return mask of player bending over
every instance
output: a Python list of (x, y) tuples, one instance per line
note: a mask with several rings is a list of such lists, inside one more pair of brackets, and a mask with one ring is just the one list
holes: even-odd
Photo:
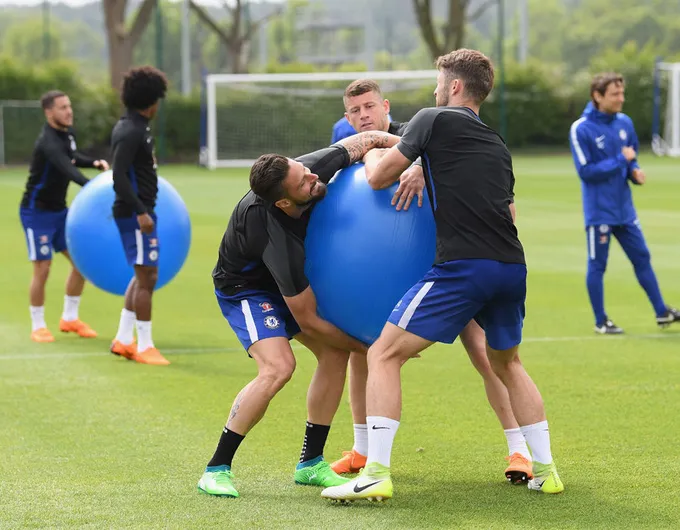
[(295, 483), (326, 487), (341, 484), (348, 480), (334, 473), (323, 457), (323, 451), (333, 417), (338, 407), (343, 391), (349, 352), (366, 352), (366, 346), (318, 316), (315, 296), (304, 273), (305, 256), (304, 242), (307, 226), (314, 204), (325, 196), (327, 183), (337, 171), (361, 160), (370, 149), (396, 145), (398, 137), (382, 132), (365, 132), (294, 160), (275, 154), (262, 155), (250, 170), (250, 190), (235, 207), (220, 246), (218, 259), (213, 275), (216, 296), (222, 312), (247, 352), (257, 362), (258, 374), (236, 397), (216, 450), (198, 483), (198, 490), (216, 496), (238, 497), (231, 469), (234, 454), (246, 435), (264, 415), (270, 401), (292, 376), (296, 362), (289, 340), (295, 338), (313, 352), (318, 363), (307, 394), (308, 417), (301, 455), (294, 474)]

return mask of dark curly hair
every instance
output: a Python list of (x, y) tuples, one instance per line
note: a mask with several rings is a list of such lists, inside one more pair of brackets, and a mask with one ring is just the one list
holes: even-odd
[(165, 97), (168, 83), (165, 74), (159, 70), (151, 66), (142, 66), (128, 71), (124, 76), (121, 93), (121, 98), (124, 105), (128, 108), (136, 110), (144, 110), (152, 106), (160, 99)]

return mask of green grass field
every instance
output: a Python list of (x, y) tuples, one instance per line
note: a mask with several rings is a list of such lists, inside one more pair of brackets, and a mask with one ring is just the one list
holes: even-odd
[[(80, 315), (101, 334), (91, 341), (58, 334), (55, 344), (33, 344), (29, 339), (28, 286), (31, 270), (17, 213), (26, 169), (0, 170), (0, 301), (0, 527), (219, 528), (680, 528), (677, 477), (680, 473), (680, 329), (657, 330), (652, 310), (619, 246), (613, 245), (606, 280), (607, 311), (628, 333), (623, 337), (595, 337), (585, 285), (586, 248), (578, 181), (569, 157), (516, 157), (518, 224), (529, 265), (529, 291), (522, 358), (544, 396), (552, 435), (553, 453), (567, 489), (561, 496), (545, 496), (506, 484), (503, 474), (506, 446), (503, 433), (485, 398), (481, 382), (460, 345), (434, 347), (404, 367), (404, 411), (392, 461), (396, 496), (389, 504), (337, 506), (321, 501), (318, 489), (293, 485), (292, 475), (304, 434), (306, 389), (314, 367), (312, 354), (299, 347), (296, 375), (272, 403), (263, 421), (248, 435), (233, 463), (241, 499), (216, 499), (197, 494), (196, 483), (217, 442), (234, 396), (255, 374), (255, 363), (247, 358), (217, 307), (210, 279), (218, 245), (234, 204), (248, 188), (244, 171), (208, 171), (190, 166), (162, 167), (160, 173), (178, 189), (190, 209), (193, 225), (192, 247), (185, 268), (154, 297), (154, 339), (173, 364), (167, 368), (138, 365), (109, 355), (107, 347), (117, 328), (122, 299), (87, 286)], [(667, 303), (680, 305), (680, 163), (643, 156), (648, 185), (635, 190), (636, 203)], [(57, 258), (48, 285), (46, 311), (47, 323), (57, 335), (67, 268), (64, 259)], [(352, 445), (352, 421), (344, 399), (330, 434), (325, 457), (333, 459)]]

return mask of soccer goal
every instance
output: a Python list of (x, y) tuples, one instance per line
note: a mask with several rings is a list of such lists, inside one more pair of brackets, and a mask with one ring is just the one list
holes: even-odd
[(275, 152), (294, 157), (330, 145), (333, 124), (344, 116), (343, 94), (347, 85), (355, 79), (368, 78), (379, 82), (384, 96), (391, 101), (390, 115), (395, 121), (409, 120), (420, 109), (434, 104), (433, 92), (436, 85), (437, 70), (419, 70), (414, 71), (346, 72), (295, 74), (212, 74), (205, 77), (206, 144), (201, 153), (201, 163), (212, 169), (219, 167), (249, 167), (260, 154)]
[(27, 100), (0, 100), (0, 166), (15, 164), (24, 164), (29, 163), (35, 141), (44, 123), (44, 115), (39, 101)]
[(671, 63), (657, 62), (654, 77), (654, 105), (652, 150), (659, 156), (665, 156), (680, 157), (680, 63)]

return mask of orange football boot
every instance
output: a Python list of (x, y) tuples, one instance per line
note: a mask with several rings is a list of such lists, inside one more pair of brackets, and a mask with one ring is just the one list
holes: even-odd
[(505, 471), (505, 476), (510, 483), (514, 485), (525, 484), (533, 478), (532, 466), (532, 462), (527, 459), (518, 452), (516, 452), (505, 458), (509, 464)]
[(134, 360), (140, 363), (154, 365), (169, 365), (171, 361), (169, 361), (162, 356), (158, 349), (154, 347), (150, 347), (143, 351), (139, 352), (135, 355)]
[(360, 454), (354, 450), (348, 451), (343, 451), (342, 458), (332, 463), (330, 468), (337, 474), (359, 473), (366, 465), (367, 457)]
[(60, 331), (67, 333), (69, 332), (73, 332), (77, 333), (80, 337), (87, 338), (97, 338), (97, 333), (92, 328), (82, 321), (78, 319), (72, 321), (68, 321), (61, 319), (59, 326)]
[(40, 328), (35, 330), (31, 334), (31, 338), (33, 341), (43, 343), (54, 342), (54, 338), (50, 331), (46, 328)]
[(137, 352), (136, 342), (133, 339), (133, 342), (129, 344), (125, 344), (120, 341), (114, 339), (111, 344), (110, 349), (111, 353), (125, 358), (129, 360), (134, 360)]

